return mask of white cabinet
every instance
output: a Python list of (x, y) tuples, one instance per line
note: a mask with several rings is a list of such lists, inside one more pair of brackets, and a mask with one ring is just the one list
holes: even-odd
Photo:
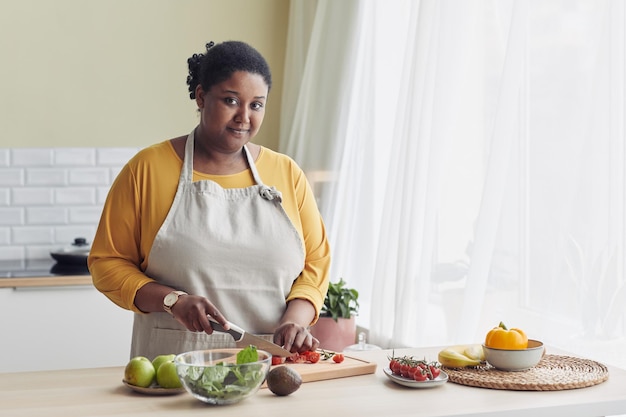
[(124, 366), (129, 358), (133, 313), (117, 306), (90, 285), (72, 286), (19, 288), (0, 288), (0, 372), (12, 372), (116, 366)]

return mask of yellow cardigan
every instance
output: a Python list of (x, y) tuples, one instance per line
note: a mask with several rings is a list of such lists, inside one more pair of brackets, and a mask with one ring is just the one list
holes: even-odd
[[(134, 305), (135, 293), (144, 285), (154, 280), (144, 274), (148, 264), (151, 247), (158, 231), (166, 217), (175, 195), (182, 166), (182, 162), (169, 140), (151, 146), (141, 151), (129, 161), (121, 171), (110, 189), (88, 259), (89, 268), (95, 287), (115, 303), (125, 309), (140, 312)], [(330, 250), (323, 221), (319, 213), (314, 196), (303, 172), (291, 158), (263, 147), (255, 163), (263, 183), (274, 187), (282, 193), (282, 203), (285, 211), (301, 237), (306, 251), (304, 269), (294, 283), (286, 301), (296, 298), (308, 300), (314, 305), (318, 316), (328, 287), (330, 262)], [(194, 180), (213, 180), (225, 188), (240, 188), (255, 185), (250, 170), (231, 175), (211, 175), (194, 172)]]

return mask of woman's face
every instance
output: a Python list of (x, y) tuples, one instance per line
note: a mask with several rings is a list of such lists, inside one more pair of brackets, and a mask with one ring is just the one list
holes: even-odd
[(196, 88), (196, 101), (201, 113), (201, 118), (198, 135), (205, 146), (227, 152), (239, 150), (256, 135), (263, 121), (268, 93), (268, 87), (261, 75), (242, 71), (237, 71), (227, 80), (211, 87), (208, 92), (203, 92), (201, 85)]

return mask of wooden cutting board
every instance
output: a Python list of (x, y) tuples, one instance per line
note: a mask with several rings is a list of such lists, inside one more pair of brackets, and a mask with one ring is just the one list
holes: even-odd
[(283, 366), (287, 366), (292, 368), (300, 374), (303, 382), (309, 382), (339, 378), (361, 375), (370, 374), (374, 373), (376, 369), (376, 364), (352, 357), (344, 355), (344, 361), (340, 363), (335, 363), (332, 359), (326, 360), (321, 360), (316, 363), (288, 363), (272, 366), (272, 368)]

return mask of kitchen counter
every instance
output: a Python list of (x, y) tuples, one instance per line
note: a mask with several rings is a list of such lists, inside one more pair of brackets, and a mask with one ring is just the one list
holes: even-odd
[(0, 288), (55, 287), (92, 285), (92, 280), (86, 265), (60, 264), (51, 259), (38, 259), (30, 260), (0, 261)]
[(59, 275), (61, 276), (31, 277), (0, 278), (0, 288), (21, 288), (44, 287), (58, 287), (84, 285), (92, 285), (92, 277), (88, 275), (68, 276)]
[(8, 278), (0, 278), (0, 288), (29, 288), (36, 287), (64, 287), (78, 285), (93, 285), (90, 275), (67, 275), (69, 276), (59, 275), (60, 276), (48, 277), (30, 277)]
[[(15, 417), (85, 416), (89, 415), (108, 416), (205, 416), (209, 413), (218, 412), (220, 416), (273, 416), (292, 414), (317, 417), (329, 414), (344, 416), (496, 416), (500, 417), (553, 416), (606, 416), (626, 414), (626, 370), (609, 366), (609, 379), (601, 384), (585, 388), (557, 391), (510, 391), (469, 387), (449, 382), (439, 387), (424, 389), (405, 388), (392, 382), (383, 374), (383, 368), (387, 366), (390, 350), (351, 352), (351, 356), (378, 363), (375, 374), (304, 383), (298, 391), (287, 397), (277, 397), (267, 389), (261, 389), (256, 395), (237, 404), (226, 406), (209, 406), (197, 400), (187, 393), (171, 396), (147, 396), (133, 392), (122, 384), (123, 367), (101, 368), (0, 374), (0, 415)], [(409, 355), (435, 360), (440, 347), (395, 350), (396, 356)], [(567, 354), (548, 347), (548, 352), (554, 354)]]

